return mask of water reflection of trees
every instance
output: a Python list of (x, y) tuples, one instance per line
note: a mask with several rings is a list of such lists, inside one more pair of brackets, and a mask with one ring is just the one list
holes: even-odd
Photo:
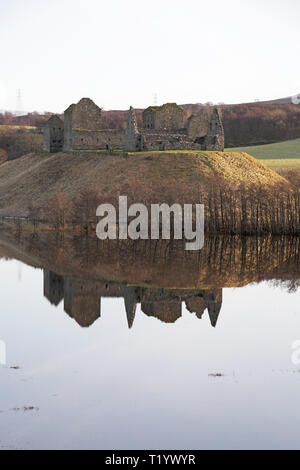
[(136, 241), (126, 240), (101, 241), (96, 236), (85, 237), (69, 233), (60, 234), (48, 232), (35, 233), (25, 232), (17, 234), (0, 231), (0, 254), (21, 260), (28, 264), (48, 269), (63, 275), (67, 274), (139, 285), (174, 288), (210, 288), (245, 285), (250, 282), (275, 278), (285, 280), (298, 279), (300, 270), (299, 249), (299, 237), (206, 237), (203, 249), (195, 252), (185, 250), (185, 243), (181, 240), (140, 240)]
[(101, 241), (94, 237), (83, 237), (76, 234), (40, 233), (33, 234), (28, 232), (15, 234), (2, 231), (0, 235), (0, 255), (21, 260), (27, 264), (44, 269), (44, 294), (49, 301), (56, 305), (63, 299), (65, 311), (82, 326), (89, 326), (100, 316), (101, 297), (119, 297), (123, 298), (129, 328), (133, 324), (137, 305), (141, 303), (141, 308), (145, 315), (152, 316), (166, 322), (173, 322), (180, 318), (183, 302), (188, 310), (200, 319), (207, 309), (212, 326), (216, 325), (222, 302), (222, 288), (244, 286), (251, 282), (270, 280), (285, 287), (291, 292), (298, 288), (300, 276), (299, 239), (289, 237), (206, 237), (203, 249), (197, 252), (186, 251), (184, 242), (179, 240), (161, 241)]

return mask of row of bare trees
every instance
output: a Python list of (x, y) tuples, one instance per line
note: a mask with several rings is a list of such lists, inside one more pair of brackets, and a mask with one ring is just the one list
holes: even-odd
[[(235, 190), (219, 186), (211, 187), (206, 191), (199, 190), (182, 201), (180, 195), (177, 199), (175, 194), (167, 198), (160, 196), (160, 200), (153, 200), (153, 194), (145, 192), (143, 196), (136, 196), (122, 191), (122, 194), (128, 194), (128, 204), (135, 202), (142, 202), (149, 207), (151, 203), (161, 203), (165, 202), (170, 205), (175, 202), (196, 204), (203, 203), (205, 208), (205, 232), (211, 234), (253, 235), (272, 234), (276, 235), (289, 234), (294, 235), (300, 233), (300, 189), (289, 189), (278, 191), (278, 189), (248, 188), (241, 187)], [(96, 214), (96, 210), (99, 204), (108, 202), (118, 207), (118, 194), (116, 193), (110, 195), (93, 189), (88, 189), (81, 192), (73, 202), (69, 201), (62, 192), (58, 192), (49, 202), (46, 214), (42, 214), (40, 208), (34, 205), (29, 206), (29, 217), (33, 220), (44, 219), (57, 230), (62, 230), (68, 225), (76, 226), (86, 231), (93, 229), (98, 221)], [(135, 190), (137, 195), (140, 189), (136, 187)]]
[(216, 190), (211, 190), (202, 198), (206, 200), (205, 208), (206, 222), (206, 231), (209, 233), (220, 233), (246, 235), (269, 233), (274, 235), (289, 234), (300, 234), (300, 190), (296, 189), (291, 189), (279, 192), (274, 188), (273, 190), (260, 188), (247, 189), (243, 188), (227, 191), (223, 187)]

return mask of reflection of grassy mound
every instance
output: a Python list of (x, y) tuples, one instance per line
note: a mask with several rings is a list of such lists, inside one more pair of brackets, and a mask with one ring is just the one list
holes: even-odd
[(285, 271), (278, 268), (299, 254), (299, 238), (243, 237), (206, 237), (203, 249), (198, 252), (185, 252), (183, 241), (144, 240), (134, 241), (109, 241), (101, 242), (94, 236), (82, 237), (67, 233), (63, 238), (52, 232), (42, 232), (34, 237), (28, 232), (24, 232), (17, 236), (12, 236), (11, 232), (2, 230), (0, 234), (0, 256), (18, 259), (29, 265), (45, 268), (63, 276), (73, 276), (86, 279), (106, 281), (149, 287), (161, 287), (175, 289), (206, 289), (226, 287), (238, 287), (246, 285), (250, 282), (273, 278), (271, 273), (276, 272), (276, 278), (290, 279), (290, 272), (299, 277), (299, 263), (292, 268), (292, 262)]
[(121, 193), (126, 194), (133, 192), (136, 202), (142, 202), (145, 197), (154, 202), (167, 202), (170, 198), (177, 202), (188, 202), (191, 195), (197, 195), (198, 191), (215, 183), (224, 184), (227, 189), (234, 189), (240, 185), (272, 187), (285, 184), (286, 180), (252, 157), (244, 153), (198, 152), (169, 152), (130, 154), (114, 154), (85, 152), (78, 155), (68, 153), (46, 154), (30, 154), (14, 161), (7, 162), (0, 167), (0, 213), (6, 215), (27, 215), (30, 204), (34, 204), (42, 209), (41, 215), (46, 214), (50, 198), (59, 192), (63, 193), (70, 202), (74, 201), (79, 193), (87, 189), (99, 190), (103, 194), (117, 195)]

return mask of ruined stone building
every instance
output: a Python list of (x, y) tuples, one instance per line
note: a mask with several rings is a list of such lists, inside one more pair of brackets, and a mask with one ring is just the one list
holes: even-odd
[(122, 149), (124, 145), (124, 132), (117, 129), (101, 129), (101, 110), (90, 98), (83, 98), (76, 104), (70, 105), (64, 113), (64, 151), (77, 150), (104, 149)]
[(56, 115), (52, 115), (46, 123), (44, 129), (44, 143), (43, 147), (45, 152), (59, 152), (63, 150), (64, 140), (64, 122)]
[[(206, 107), (195, 115), (191, 116), (186, 122), (184, 110), (174, 103), (169, 103), (159, 107), (150, 107), (144, 110), (143, 117), (142, 128), (138, 129), (133, 108), (130, 107), (125, 138), (125, 148), (127, 151), (158, 150), (207, 150), (224, 151), (224, 131), (221, 116), (219, 110), (215, 108), (212, 113), (207, 113)], [(134, 122), (134, 127), (130, 124)]]
[(123, 149), (124, 145), (124, 132), (117, 129), (101, 129), (101, 109), (90, 98), (83, 98), (76, 104), (71, 105), (64, 111), (64, 122), (57, 116), (52, 116), (47, 122), (44, 128), (44, 151), (51, 152), (80, 150)]
[(184, 110), (175, 103), (168, 103), (161, 106), (151, 106), (143, 111), (141, 129), (138, 126), (134, 110), (131, 106), (128, 113), (127, 126), (125, 132), (118, 129), (101, 129), (101, 109), (90, 98), (83, 98), (77, 103), (69, 106), (64, 113), (64, 122), (57, 116), (52, 116), (47, 122), (44, 129), (44, 150), (48, 152), (111, 149), (124, 149), (128, 151), (167, 150), (207, 150), (224, 151), (224, 131), (220, 111), (216, 109), (208, 111), (205, 107), (196, 114), (186, 119)]

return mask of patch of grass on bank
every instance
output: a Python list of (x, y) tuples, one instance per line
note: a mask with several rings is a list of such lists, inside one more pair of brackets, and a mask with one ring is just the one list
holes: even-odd
[[(135, 152), (126, 152), (130, 155), (137, 155), (137, 156), (141, 155), (145, 156), (154, 154), (161, 155), (177, 154), (179, 155), (184, 154), (195, 155), (204, 154), (208, 154), (211, 152), (198, 149), (200, 150), (180, 150), (176, 149), (178, 150), (147, 150)], [(214, 153), (216, 152), (212, 152), (210, 153)]]
[(0, 125), (0, 131), (15, 130), (20, 130), (18, 129), (25, 130), (35, 130), (38, 128), (35, 126), (30, 126), (12, 125)]
[(293, 140), (263, 145), (232, 148), (226, 149), (226, 151), (231, 152), (245, 152), (251, 155), (256, 158), (261, 159), (294, 159), (300, 159), (300, 138)]

